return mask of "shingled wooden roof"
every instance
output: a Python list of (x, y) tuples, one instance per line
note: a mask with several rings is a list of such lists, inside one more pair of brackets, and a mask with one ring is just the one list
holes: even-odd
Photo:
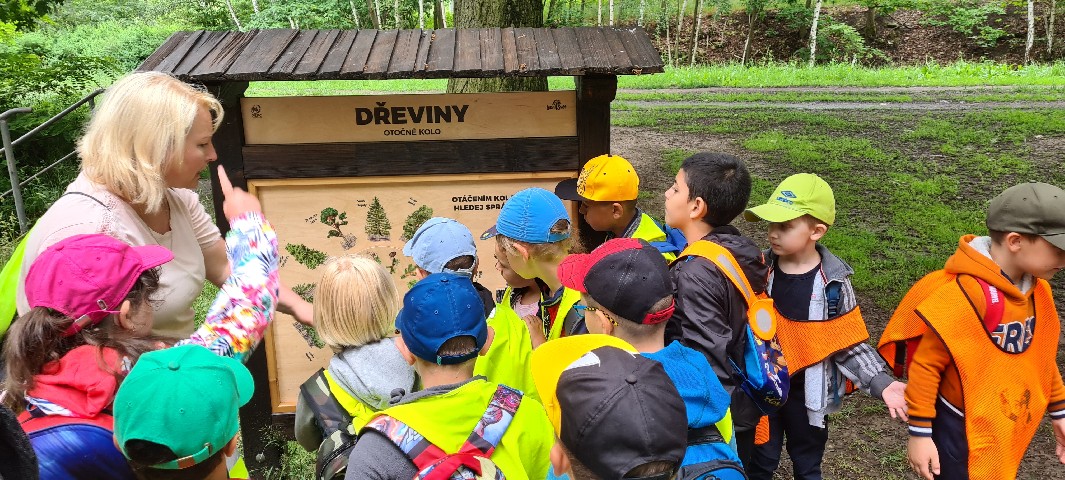
[(137, 68), (168, 72), (182, 79), (211, 82), (264, 80), (271, 81), (318, 79), (370, 79), (539, 76), (600, 74), (619, 75), (663, 72), (662, 58), (642, 28), (577, 27), (573, 28), (507, 28), (408, 30), (307, 30), (275, 29), (246, 31), (177, 31)]

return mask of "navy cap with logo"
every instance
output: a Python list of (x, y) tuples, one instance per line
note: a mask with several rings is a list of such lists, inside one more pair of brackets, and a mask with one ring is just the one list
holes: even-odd
[(625, 319), (643, 324), (657, 324), (668, 320), (674, 312), (675, 302), (656, 311), (652, 309), (657, 303), (673, 294), (674, 286), (667, 263), (659, 251), (645, 241), (631, 238), (615, 238), (604, 243), (588, 254), (569, 255), (558, 267), (558, 274), (561, 282), (565, 287), (585, 293), (604, 308)]
[(601, 478), (621, 478), (636, 466), (658, 461), (674, 462), (679, 466), (684, 456), (687, 442), (687, 417), (684, 403), (677, 389), (659, 362), (618, 348), (606, 346), (590, 351), (567, 367), (559, 377), (556, 394), (561, 412), (560, 438), (570, 452), (585, 466)]
[[(420, 281), (404, 295), (403, 306), (396, 319), (396, 327), (408, 349), (416, 356), (429, 362), (441, 365), (459, 364), (474, 358), (487, 341), (488, 330), (483, 303), (469, 277), (451, 273), (436, 273), (428, 276)], [(449, 356), (440, 356), (439, 351), (446, 341), (463, 336), (474, 337), (476, 349), (467, 355)]]

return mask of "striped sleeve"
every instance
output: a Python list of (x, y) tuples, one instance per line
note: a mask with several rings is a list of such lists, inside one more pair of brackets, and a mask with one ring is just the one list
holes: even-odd
[(189, 339), (181, 341), (177, 345), (190, 344), (202, 345), (220, 355), (229, 356), (244, 362), (262, 338), (268, 325), (275, 315), (279, 286), (277, 238), (271, 225), (259, 214), (248, 212), (231, 221), (231, 228), (226, 236), (227, 250), (232, 273), (222, 286), (211, 306), (203, 323)]
[(922, 417), (917, 417), (910, 414), (908, 422), (908, 427), (909, 435), (920, 437), (931, 437), (932, 433), (932, 418)]

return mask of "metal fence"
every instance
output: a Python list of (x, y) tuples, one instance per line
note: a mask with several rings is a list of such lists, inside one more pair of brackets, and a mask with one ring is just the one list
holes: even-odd
[(77, 152), (73, 151), (21, 181), (19, 179), (14, 147), (52, 125), (87, 103), (91, 113), (95, 106), (95, 97), (104, 92), (104, 89), (98, 89), (13, 141), (11, 139), (8, 120), (19, 114), (30, 113), (33, 109), (26, 107), (10, 109), (0, 114), (0, 152), (4, 153), (11, 186), (9, 190), (0, 195), (0, 199), (12, 194), (20, 229), (20, 234), (25, 234), (28, 228), (24, 202), (22, 197), (21, 188), (38, 177), (45, 172), (74, 156)]

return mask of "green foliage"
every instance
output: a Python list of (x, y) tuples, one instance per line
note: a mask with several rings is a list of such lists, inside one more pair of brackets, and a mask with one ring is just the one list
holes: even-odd
[(992, 47), (1003, 37), (1009, 35), (1006, 31), (991, 24), (990, 19), (991, 15), (1005, 15), (1005, 2), (997, 0), (927, 0), (921, 6), (926, 14), (923, 23), (934, 26), (947, 26), (973, 40), (982, 47)]
[(312, 283), (301, 283), (293, 286), (292, 288), (293, 292), (300, 296), (304, 300), (308, 302), (313, 303), (314, 299), (314, 294), (316, 285)]
[(328, 257), (325, 253), (302, 244), (286, 244), (285, 249), (297, 262), (311, 270), (315, 269), (326, 261)]
[(403, 232), (401, 237), (401, 241), (406, 241), (412, 239), (417, 229), (433, 216), (433, 209), (426, 205), (422, 205), (408, 216), (405, 221), (403, 227)]
[(322, 223), (333, 228), (328, 233), (326, 238), (339, 237), (343, 237), (344, 233), (342, 232), (341, 227), (348, 224), (346, 212), (339, 212), (336, 208), (328, 207), (321, 211), (320, 216), (321, 223)]
[[(332, 0), (281, 2), (261, 0), (260, 2), (261, 9), (258, 14), (252, 14), (244, 26), (248, 28), (290, 28), (293, 24), (302, 29), (329, 29), (333, 28), (348, 29), (356, 28), (349, 3), (345, 0)], [(361, 7), (360, 17), (364, 29), (371, 25), (365, 9), (365, 1), (361, 0), (355, 2), (356, 8)]]
[[(875, 61), (886, 61), (887, 57), (879, 50), (867, 45), (864, 37), (853, 27), (843, 22), (839, 22), (827, 15), (822, 15), (818, 24), (817, 51), (817, 60), (821, 62), (849, 62), (853, 65), (860, 62)], [(800, 50), (799, 56), (808, 58), (810, 51), (807, 48)]]
[(33, 28), (38, 20), (44, 19), (51, 9), (62, 3), (63, 0), (0, 0), (0, 23), (9, 23), (13, 24), (20, 30), (29, 30)]

